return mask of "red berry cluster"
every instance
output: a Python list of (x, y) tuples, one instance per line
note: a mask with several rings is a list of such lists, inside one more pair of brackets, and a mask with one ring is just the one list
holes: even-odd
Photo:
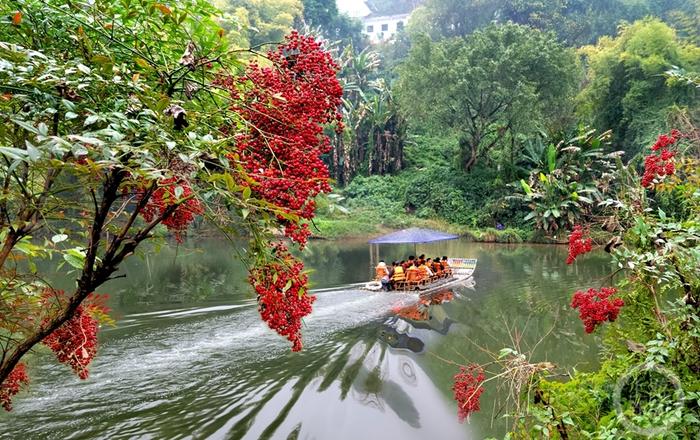
[(292, 342), (292, 351), (298, 351), (302, 350), (301, 330), (302, 318), (311, 313), (315, 296), (307, 295), (308, 277), (303, 271), (304, 267), (303, 263), (292, 256), (285, 245), (281, 243), (274, 244), (273, 254), (276, 260), (254, 268), (250, 273), (249, 280), (258, 295), (259, 311), (263, 320), (267, 323), (269, 327)]
[(0, 384), (0, 405), (7, 411), (12, 411), (12, 399), (20, 390), (23, 385), (29, 385), (29, 378), (26, 372), (26, 367), (24, 363), (18, 363), (10, 373), (6, 379)]
[[(254, 62), (249, 65), (245, 75), (239, 78), (230, 77), (218, 79), (218, 84), (230, 90), (234, 103), (232, 110), (241, 116), (249, 129), (236, 137), (237, 156), (255, 183), (249, 185), (254, 195), (281, 208), (285, 213), (309, 220), (313, 217), (315, 210), (314, 197), (320, 193), (330, 191), (328, 169), (320, 157), (330, 150), (330, 141), (323, 131), (324, 124), (341, 122), (342, 116), (339, 112), (343, 91), (336, 77), (339, 68), (330, 55), (314, 38), (292, 32), (276, 50), (267, 54), (273, 66), (263, 67)], [(290, 220), (285, 216), (277, 216), (278, 221), (284, 226), (286, 235), (303, 246), (310, 234), (308, 224)]]
[(466, 367), (464, 366), (460, 367), (460, 372), (454, 376), (453, 390), (455, 399), (458, 403), (458, 415), (460, 423), (465, 421), (472, 413), (480, 410), (480, 404), (479, 399), (484, 390), (482, 386), (485, 376), (482, 368), (476, 364), (472, 364)]
[(569, 250), (566, 262), (568, 264), (572, 264), (579, 255), (592, 251), (592, 242), (591, 238), (583, 239), (583, 229), (580, 225), (576, 225), (569, 237)]
[(675, 174), (675, 165), (673, 161), (675, 153), (669, 149), (681, 139), (682, 135), (679, 131), (674, 129), (668, 134), (660, 135), (655, 143), (651, 148), (654, 153), (649, 154), (645, 158), (644, 164), (645, 168), (641, 183), (643, 187), (647, 188), (651, 187), (658, 178), (669, 175)]
[[(43, 340), (42, 343), (51, 349), (59, 362), (68, 364), (81, 379), (86, 379), (90, 373), (87, 368), (94, 358), (97, 351), (97, 344), (98, 322), (92, 314), (97, 313), (105, 314), (110, 310), (103, 305), (106, 296), (90, 295), (85, 304), (78, 307), (72, 318), (67, 321)], [(64, 296), (63, 291), (49, 291), (52, 293), (44, 293), (47, 300), (49, 295)]]
[(597, 326), (607, 321), (614, 322), (618, 316), (621, 308), (625, 303), (621, 298), (609, 299), (618, 291), (614, 288), (610, 287), (603, 287), (600, 291), (590, 288), (587, 292), (577, 291), (573, 296), (571, 304), (572, 308), (579, 309), (579, 317), (583, 321), (586, 333), (592, 333)]
[[(193, 222), (196, 215), (201, 215), (204, 211), (202, 203), (195, 197), (191, 197), (193, 192), (188, 182), (182, 179), (178, 179), (174, 177), (160, 180), (158, 186), (151, 195), (146, 205), (141, 212), (145, 220), (149, 222), (180, 200), (187, 199), (178, 206), (173, 213), (166, 217), (162, 222), (175, 237), (178, 242), (181, 243), (188, 227)], [(181, 188), (181, 194), (177, 194), (177, 188)]]

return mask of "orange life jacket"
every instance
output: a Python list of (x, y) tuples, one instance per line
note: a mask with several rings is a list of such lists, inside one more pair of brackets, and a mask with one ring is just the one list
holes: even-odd
[(411, 282), (420, 281), (421, 279), (421, 271), (417, 268), (414, 266), (410, 266), (406, 273), (406, 277), (407, 281)]
[(388, 275), (388, 272), (386, 268), (384, 267), (377, 267), (375, 270), (375, 279), (377, 280), (381, 280), (383, 277)]

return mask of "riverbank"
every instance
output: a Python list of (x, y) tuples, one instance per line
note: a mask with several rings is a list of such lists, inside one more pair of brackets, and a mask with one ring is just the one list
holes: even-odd
[(527, 243), (550, 244), (562, 244), (567, 242), (567, 233), (559, 234), (550, 237), (541, 232), (530, 229), (507, 227), (503, 229), (489, 228), (478, 228), (450, 223), (440, 219), (427, 219), (408, 214), (404, 214), (388, 219), (380, 219), (377, 213), (363, 210), (340, 215), (320, 215), (314, 221), (315, 228), (312, 227), (315, 239), (336, 240), (372, 236), (412, 227), (430, 228), (456, 234), (475, 242), (496, 243)]

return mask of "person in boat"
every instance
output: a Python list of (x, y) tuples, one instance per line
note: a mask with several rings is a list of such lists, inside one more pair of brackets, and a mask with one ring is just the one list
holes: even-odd
[(397, 284), (406, 280), (406, 275), (403, 266), (404, 261), (399, 262), (394, 262), (394, 270), (390, 277), (390, 280), (392, 289), (395, 289)]
[(410, 265), (406, 271), (406, 279), (410, 281), (413, 280), (420, 280), (421, 278), (421, 272), (418, 266), (416, 265), (417, 261), (415, 260), (410, 260)]
[(393, 286), (392, 279), (396, 269), (398, 262), (394, 261), (390, 264), (392, 265), (388, 267), (388, 290), (393, 290)]
[(426, 261), (423, 261), (418, 268), (421, 272), (421, 279), (428, 279), (433, 276), (433, 273), (431, 269), (426, 265)]
[(453, 274), (452, 273), (452, 271), (449, 265), (447, 256), (443, 256), (442, 259), (441, 264), (444, 271), (449, 275)]
[(383, 290), (388, 290), (389, 282), (389, 270), (385, 262), (382, 259), (378, 264), (375, 269), (375, 280), (381, 282)]
[(439, 257), (436, 257), (433, 261), (433, 271), (436, 275), (441, 276), (443, 275), (443, 271), (441, 261)]
[(425, 256), (426, 255), (422, 254), (418, 257), (418, 266), (425, 264)]
[(414, 264), (414, 261), (415, 257), (411, 255), (410, 257), (409, 255), (408, 261), (404, 262), (402, 260), (402, 266), (404, 270), (404, 272), (406, 272), (410, 266)]

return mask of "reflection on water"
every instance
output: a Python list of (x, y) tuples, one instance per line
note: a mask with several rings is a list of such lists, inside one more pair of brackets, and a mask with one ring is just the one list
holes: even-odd
[[(36, 354), (31, 390), (17, 399), (14, 413), (0, 415), (0, 439), (138, 438), (353, 439), (448, 439), (481, 438), (500, 435), (504, 429), (498, 420), (493, 427), (488, 409), (472, 417), (471, 425), (458, 424), (450, 384), (456, 368), (438, 358), (464, 362), (487, 362), (477, 345), (496, 351), (510, 344), (508, 328), (517, 328), (523, 333), (523, 343), (533, 345), (554, 326), (555, 331), (537, 347), (534, 359), (582, 369), (592, 368), (596, 358), (595, 338), (584, 335), (575, 315), (567, 306), (572, 291), (604, 275), (606, 260), (602, 255), (587, 255), (574, 267), (565, 266), (566, 249), (554, 247), (485, 245), (457, 241), (423, 246), (421, 252), (479, 258), (475, 288), (461, 287), (422, 297), (417, 293), (373, 293), (349, 289), (320, 290), (312, 315), (304, 323), (305, 351), (290, 354), (288, 343), (274, 334), (259, 320), (254, 297), (245, 284), (245, 272), (225, 245), (216, 241), (190, 244), (189, 249), (165, 249), (142, 259), (132, 259), (124, 270), (127, 278), (113, 281), (102, 290), (111, 293), (118, 327), (102, 329), (100, 350), (88, 381), (79, 381), (65, 368), (49, 361), (47, 352)], [(363, 282), (370, 276), (370, 251), (364, 242), (351, 243), (314, 242), (303, 258), (314, 271), (311, 279), (318, 289)], [(382, 247), (379, 254), (387, 260), (397, 259), (414, 249), (401, 246)], [(496, 389), (487, 389), (482, 398), (482, 408), (490, 408)]]

